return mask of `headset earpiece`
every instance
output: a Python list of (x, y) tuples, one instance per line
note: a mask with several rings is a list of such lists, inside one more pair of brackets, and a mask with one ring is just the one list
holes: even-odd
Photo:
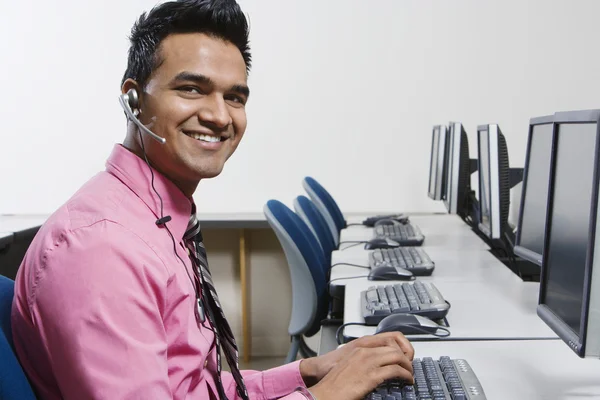
[(127, 91), (127, 93), (121, 95), (124, 101), (129, 107), (134, 115), (138, 116), (140, 112), (139, 107), (139, 100), (136, 88), (132, 88)]
[(128, 118), (132, 122), (143, 132), (149, 135), (162, 144), (167, 140), (157, 135), (141, 123), (137, 117), (141, 112), (139, 105), (139, 99), (137, 91), (134, 87), (125, 93), (119, 95), (119, 100), (120, 104)]

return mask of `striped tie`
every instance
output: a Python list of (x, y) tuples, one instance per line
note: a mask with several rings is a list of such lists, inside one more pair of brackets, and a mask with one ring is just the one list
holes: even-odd
[(227, 399), (223, 386), (221, 376), (221, 356), (220, 351), (221, 347), (229, 365), (233, 377), (236, 383), (239, 396), (244, 400), (249, 399), (245, 384), (239, 369), (239, 356), (237, 347), (233, 334), (224, 314), (216, 292), (208, 266), (207, 257), (199, 222), (193, 210), (183, 239), (190, 252), (196, 283), (200, 285), (201, 295), (207, 306), (206, 312), (210, 323), (213, 328), (215, 335), (215, 348), (217, 359), (217, 383), (219, 394), (221, 400)]

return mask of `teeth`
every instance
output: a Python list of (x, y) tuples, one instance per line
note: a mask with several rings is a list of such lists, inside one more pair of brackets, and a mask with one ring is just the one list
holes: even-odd
[(208, 135), (191, 133), (189, 136), (197, 140), (214, 143), (215, 142), (219, 142), (221, 141), (220, 137)]

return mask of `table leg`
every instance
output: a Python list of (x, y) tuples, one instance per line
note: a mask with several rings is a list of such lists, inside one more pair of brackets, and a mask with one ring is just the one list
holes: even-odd
[(244, 362), (249, 362), (251, 357), (251, 329), (250, 306), (250, 274), (248, 262), (248, 253), (249, 241), (245, 229), (241, 229), (239, 237), (239, 261), (242, 298), (241, 301), (241, 305), (243, 340), (243, 358)]

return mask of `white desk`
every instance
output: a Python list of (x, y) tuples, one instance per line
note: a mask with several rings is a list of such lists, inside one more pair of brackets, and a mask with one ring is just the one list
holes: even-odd
[[(537, 315), (536, 310), (538, 302), (539, 283), (489, 280), (477, 282), (435, 281), (435, 285), (444, 297), (451, 305), (447, 318), (451, 335), (446, 338), (437, 339), (429, 335), (411, 335), (411, 340), (438, 340), (445, 341), (468, 340), (544, 339), (558, 337)], [(344, 323), (355, 322), (364, 322), (360, 308), (360, 292), (371, 286), (383, 284), (395, 284), (393, 281), (380, 283), (362, 280), (347, 283), (345, 289), (344, 314)], [(359, 337), (375, 333), (376, 326), (347, 326), (344, 331), (346, 337)]]
[[(427, 253), (435, 264), (435, 269), (430, 277), (418, 277), (417, 279), (436, 283), (440, 281), (471, 282), (477, 282), (493, 280), (514, 284), (523, 283), (519, 277), (486, 250), (470, 250), (450, 249), (438, 247), (426, 248)], [(368, 259), (370, 251), (349, 249), (348, 250), (336, 251), (332, 252), (332, 265), (339, 263), (347, 263), (368, 266)], [(337, 265), (331, 269), (330, 280), (339, 279), (331, 283), (336, 286), (344, 285), (349, 281), (339, 278), (367, 275), (370, 271), (362, 268), (344, 265)]]
[(465, 359), (478, 377), (488, 400), (565, 400), (600, 399), (600, 360), (592, 359), (581, 359), (574, 354), (562, 340), (536, 340), (534, 341), (490, 341), (446, 342), (421, 342), (413, 343), (415, 350), (415, 357), (430, 357), (437, 359), (441, 356)]
[(40, 227), (47, 219), (49, 215), (0, 215), (0, 231), (4, 232), (8, 232), (17, 233), (25, 231), (32, 229), (36, 229)]
[[(415, 226), (418, 226), (425, 237), (423, 246), (468, 249), (489, 249), (489, 246), (477, 236), (465, 222), (455, 215), (428, 215), (426, 216), (410, 216), (410, 223)], [(340, 242), (367, 241), (373, 238), (373, 228), (369, 228), (362, 226), (351, 226), (341, 231), (340, 236)], [(353, 245), (350, 243), (340, 245), (340, 250)]]

